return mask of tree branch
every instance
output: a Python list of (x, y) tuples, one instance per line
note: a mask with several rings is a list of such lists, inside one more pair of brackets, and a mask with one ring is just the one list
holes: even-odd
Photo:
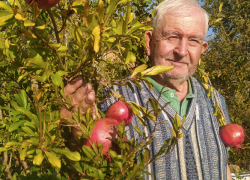
[(56, 23), (53, 15), (50, 9), (47, 9), (47, 11), (52, 21), (54, 27), (55, 35), (56, 35), (57, 43), (60, 43), (59, 32), (58, 32)]

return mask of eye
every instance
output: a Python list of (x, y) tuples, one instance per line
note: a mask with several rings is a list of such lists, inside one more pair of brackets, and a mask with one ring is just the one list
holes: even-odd
[(194, 45), (196, 45), (200, 44), (200, 40), (196, 39), (190, 39), (190, 43)]
[(174, 40), (179, 38), (176, 36), (171, 36), (167, 38), (170, 40)]

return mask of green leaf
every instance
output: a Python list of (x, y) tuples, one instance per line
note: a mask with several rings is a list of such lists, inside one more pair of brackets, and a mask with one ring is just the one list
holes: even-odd
[(45, 29), (47, 27), (44, 25), (40, 25), (42, 26), (37, 26), (34, 28), (39, 29)]
[(177, 130), (178, 131), (181, 126), (181, 123), (178, 115), (177, 112), (174, 118), (174, 124), (175, 130)]
[(145, 64), (138, 66), (134, 71), (131, 76), (132, 77), (133, 77), (138, 73), (144, 71), (147, 67), (147, 65)]
[(176, 137), (176, 132), (175, 131), (171, 126), (170, 128), (173, 136)]
[(136, 62), (136, 58), (135, 54), (131, 51), (128, 51), (127, 58), (126, 56), (125, 64), (132, 63)]
[(68, 71), (62, 71), (60, 70), (56, 73), (58, 73), (58, 75), (62, 76), (69, 73)]
[[(28, 116), (33, 122), (36, 126), (38, 129), (39, 127), (39, 122), (37, 116), (31, 113), (31, 112), (24, 108), (22, 107), (17, 106), (13, 107), (16, 108), (14, 109)], [(11, 100), (11, 103), (13, 106), (14, 102), (13, 104)]]
[(98, 4), (98, 6), (96, 10), (98, 17), (101, 23), (102, 22), (103, 23), (104, 9), (104, 2), (101, 0), (100, 0)]
[(14, 15), (12, 10), (0, 10), (0, 22), (2, 23), (12, 18), (13, 16)]
[(110, 150), (109, 153), (111, 157), (114, 161), (116, 166), (120, 169), (122, 168), (122, 164), (117, 158), (117, 153), (114, 151)]
[(223, 4), (225, 3), (221, 2), (223, 3), (220, 3), (219, 10), (220, 13), (222, 10)]
[(84, 152), (87, 156), (88, 158), (93, 159), (95, 157), (95, 153), (94, 152), (89, 146), (85, 145), (83, 145), (82, 148)]
[(113, 91), (113, 95), (118, 98), (121, 98), (123, 96)]
[(75, 161), (79, 161), (81, 160), (81, 156), (80, 156), (79, 152), (75, 151), (76, 152), (72, 152), (68, 149), (51, 148), (51, 150), (56, 152), (59, 153), (63, 154), (64, 155), (71, 160)]
[(17, 146), (22, 144), (19, 142), (12, 141), (7, 143), (6, 144), (4, 147), (4, 148), (8, 148), (12, 146)]
[(22, 141), (22, 145), (23, 147), (31, 144), (37, 146), (39, 145), (39, 139), (37, 138), (33, 138), (25, 140)]
[(20, 96), (22, 102), (22, 106), (25, 108), (27, 108), (27, 96), (25, 90), (22, 89), (19, 96)]
[(133, 127), (142, 137), (142, 132), (141, 131), (137, 126), (133, 126)]
[(18, 127), (19, 129), (19, 125), (20, 126), (26, 121), (24, 120), (19, 120), (19, 121), (12, 123), (9, 128), (9, 132), (11, 132), (17, 129)]
[(25, 77), (32, 73), (32, 71), (27, 73), (20, 75), (22, 76), (19, 76), (17, 81), (19, 82)]
[(34, 158), (33, 160), (33, 164), (36, 165), (40, 166), (44, 158), (43, 151), (37, 149), (37, 154)]
[(83, 1), (81, 0), (77, 0), (73, 1), (72, 7), (73, 6), (78, 6), (82, 5)]
[(159, 66), (154, 66), (142, 72), (142, 75), (145, 76), (152, 76), (163, 73), (163, 72), (167, 72), (175, 68), (174, 67), (173, 65), (168, 67), (164, 65), (157, 65)]
[(129, 2), (127, 4), (127, 9), (126, 7), (127, 11), (125, 20), (123, 24), (123, 30), (122, 34), (126, 34), (128, 29), (128, 22), (130, 17), (131, 11), (131, 6)]
[(0, 153), (8, 150), (8, 149), (4, 147), (0, 147)]
[(53, 166), (57, 168), (61, 168), (61, 163), (60, 159), (56, 156), (57, 155), (51, 152), (45, 151), (44, 151), (49, 161)]
[(43, 62), (43, 60), (39, 58), (28, 58), (25, 64), (25, 67), (30, 68), (43, 68), (44, 70), (45, 66), (45, 62)]
[(25, 158), (27, 154), (27, 146), (25, 147), (21, 150), (20, 156), (20, 160), (23, 160), (21, 161), (25, 160)]
[(62, 78), (58, 73), (54, 74), (55, 73), (51, 74), (52, 80), (52, 81), (55, 85), (60, 86), (62, 83)]
[(33, 130), (32, 130), (28, 127), (21, 127), (21, 129), (29, 135), (36, 136), (36, 135)]
[(68, 50), (68, 47), (66, 46), (62, 46), (56, 51), (64, 51)]
[(133, 169), (131, 173), (129, 174), (129, 178), (131, 179), (135, 179), (134, 178), (141, 164), (140, 161)]
[(7, 2), (1, 1), (0, 2), (0, 8), (2, 8), (6, 10), (12, 10), (12, 8), (7, 4), (5, 3)]
[(36, 76), (30, 75), (31, 78), (41, 82), (44, 82), (45, 81), (43, 77), (39, 76)]
[(36, 24), (32, 22), (33, 21), (27, 20), (24, 22), (24, 26), (27, 26), (25, 27), (30, 26), (34, 26)]
[(150, 158), (150, 150), (147, 148), (145, 148), (144, 151), (144, 162), (147, 163), (148, 163), (148, 162)]
[(99, 50), (100, 36), (100, 26), (99, 25), (97, 26), (93, 29), (92, 35), (93, 34), (95, 38), (94, 39), (94, 50), (96, 54)]
[(116, 10), (117, 2), (119, 0), (111, 0), (109, 5), (107, 9), (105, 19), (103, 27), (106, 27), (106, 25), (108, 22), (110, 18), (111, 14), (114, 14), (112, 13)]
[(184, 133), (179, 134), (179, 137), (177, 138), (181, 139), (183, 137)]
[(122, 3), (127, 3), (128, 1), (128, 3), (132, 1), (133, 0), (121, 0), (116, 4), (118, 5)]

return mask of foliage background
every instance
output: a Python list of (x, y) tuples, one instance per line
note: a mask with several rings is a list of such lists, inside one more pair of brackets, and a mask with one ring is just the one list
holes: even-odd
[[(247, 0), (205, 0), (203, 8), (211, 15), (210, 26), (213, 30), (214, 38), (208, 41), (209, 43), (209, 49), (203, 54), (202, 59), (204, 63), (205, 71), (210, 74), (210, 78), (214, 87), (225, 97), (231, 122), (239, 124), (244, 128), (245, 134), (245, 140), (244, 142), (245, 150), (243, 150), (232, 148), (229, 152), (229, 162), (232, 164), (236, 164), (243, 168), (248, 168), (250, 160), (249, 148), (250, 142), (250, 121), (249, 117), (250, 113), (250, 65), (249, 61), (250, 39), (250, 2)], [(214, 22), (217, 20), (218, 18), (218, 22)]]

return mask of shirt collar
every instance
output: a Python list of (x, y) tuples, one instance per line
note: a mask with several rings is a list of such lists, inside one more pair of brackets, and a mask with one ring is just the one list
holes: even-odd
[[(161, 93), (165, 93), (169, 91), (174, 91), (176, 90), (172, 90), (168, 88), (164, 88), (163, 91), (162, 89), (163, 87), (163, 86), (157, 83), (153, 78), (149, 77), (147, 77), (148, 81), (149, 79), (150, 81), (155, 89), (156, 89), (159, 94), (161, 91), (163, 92)], [(194, 96), (191, 83), (190, 80), (191, 79), (188, 79), (189, 89), (189, 91), (187, 95), (186, 94), (186, 98), (193, 98)]]

